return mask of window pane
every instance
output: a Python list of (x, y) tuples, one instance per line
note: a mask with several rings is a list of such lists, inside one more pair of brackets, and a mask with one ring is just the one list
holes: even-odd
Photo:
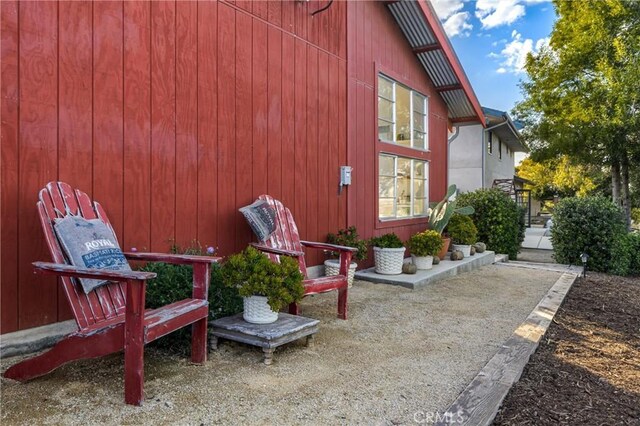
[(402, 86), (396, 85), (396, 140), (399, 145), (407, 146), (411, 146), (410, 127), (410, 91)]
[(378, 95), (384, 97), (388, 99), (393, 99), (393, 83), (390, 81), (380, 76), (378, 78)]
[(420, 112), (424, 114), (425, 110), (424, 105), (425, 107), (425, 97), (413, 91), (413, 95), (414, 111)]
[(424, 199), (415, 199), (414, 202), (414, 215), (416, 216), (421, 215), (425, 215), (426, 213), (425, 208), (425, 204), (426, 204)]
[(411, 160), (409, 159), (399, 157), (397, 160), (397, 168), (398, 166), (397, 174), (399, 177), (403, 177), (410, 178), (411, 174)]
[(423, 180), (415, 180), (414, 183), (414, 197), (419, 198), (424, 198), (425, 194), (425, 181)]
[(398, 217), (409, 217), (410, 215), (410, 205), (408, 204), (404, 205), (398, 205), (397, 216)]
[(393, 142), (393, 127), (392, 123), (378, 119), (378, 139), (385, 141)]
[(394, 157), (386, 155), (379, 155), (379, 176), (395, 176)]
[(389, 199), (381, 198), (379, 200), (379, 217), (383, 218), (386, 217), (394, 217), (393, 204), (393, 199)]
[(413, 147), (419, 149), (426, 149), (425, 142), (426, 138), (425, 137), (425, 133), (424, 133), (416, 131), (414, 132), (413, 143)]
[(381, 177), (379, 179), (379, 197), (382, 198), (391, 198), (391, 199), (395, 197), (395, 188), (394, 186), (395, 182), (395, 178)]
[(413, 126), (414, 124), (414, 130), (417, 130), (423, 132), (425, 131), (425, 118), (424, 114), (418, 112), (414, 112), (414, 121)]
[(393, 121), (393, 104), (392, 102), (382, 98), (378, 98), (378, 114), (379, 118), (382, 118), (388, 121)]
[(418, 179), (427, 177), (425, 175), (425, 163), (421, 161), (415, 161), (414, 164), (414, 177)]

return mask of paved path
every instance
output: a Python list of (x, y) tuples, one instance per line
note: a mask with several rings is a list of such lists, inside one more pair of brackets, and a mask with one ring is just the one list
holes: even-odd
[(525, 238), (522, 244), (522, 248), (528, 248), (549, 250), (553, 250), (552, 244), (550, 238), (550, 229), (547, 228), (537, 227), (526, 228)]

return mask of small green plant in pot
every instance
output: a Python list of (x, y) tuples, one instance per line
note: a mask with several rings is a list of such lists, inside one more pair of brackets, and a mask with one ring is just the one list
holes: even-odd
[(373, 245), (375, 268), (375, 272), (380, 274), (391, 275), (402, 274), (402, 266), (404, 258), (405, 247), (399, 237), (393, 233), (389, 233), (370, 239), (369, 242), (372, 247)]
[(418, 269), (427, 270), (432, 268), (434, 256), (438, 255), (444, 243), (439, 233), (434, 230), (429, 230), (415, 234), (408, 240), (407, 245), (412, 256), (412, 260)]
[(304, 288), (302, 284), (303, 276), (299, 269), (298, 263), (292, 258), (281, 256), (280, 263), (273, 262), (253, 247), (249, 247), (242, 252), (229, 257), (220, 270), (226, 286), (236, 288), (244, 303), (244, 311), (243, 316), (245, 320), (252, 323), (263, 324), (275, 322), (281, 309), (291, 303), (300, 301), (304, 294)]
[(455, 214), (451, 217), (447, 229), (453, 243), (453, 250), (458, 250), (462, 252), (465, 257), (469, 257), (471, 245), (477, 241), (477, 237), (478, 231), (472, 220), (469, 216)]
[[(340, 229), (337, 234), (331, 233), (327, 235), (327, 242), (331, 244), (356, 248), (357, 250), (351, 259), (363, 261), (367, 259), (367, 242), (360, 239), (357, 230), (355, 226), (351, 226), (346, 229)], [(324, 262), (325, 268), (325, 275), (330, 276), (339, 274), (339, 252), (328, 251), (328, 255), (332, 257)], [(355, 273), (357, 267), (357, 263), (352, 261), (349, 268), (348, 281), (349, 288), (352, 286)]]

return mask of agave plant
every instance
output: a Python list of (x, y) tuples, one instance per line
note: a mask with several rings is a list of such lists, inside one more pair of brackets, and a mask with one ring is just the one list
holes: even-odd
[(457, 201), (452, 197), (457, 193), (457, 188), (455, 184), (452, 184), (448, 189), (446, 194), (443, 200), (433, 206), (428, 210), (429, 218), (429, 229), (434, 230), (441, 234), (449, 222), (453, 214), (456, 213), (463, 215), (472, 215), (474, 212), (474, 207), (468, 206), (457, 208)]

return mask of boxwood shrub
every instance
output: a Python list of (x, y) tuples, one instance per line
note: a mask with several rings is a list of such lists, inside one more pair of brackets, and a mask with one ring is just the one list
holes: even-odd
[(559, 263), (581, 265), (580, 255), (584, 252), (590, 255), (587, 266), (590, 270), (627, 275), (631, 260), (631, 237), (628, 237), (623, 214), (620, 208), (611, 201), (602, 197), (573, 197), (561, 200), (555, 207), (551, 235), (555, 258)]
[[(192, 297), (192, 267), (187, 265), (176, 265), (159, 262), (153, 262), (145, 265), (141, 270), (157, 273), (157, 278), (148, 281), (146, 292), (146, 309), (158, 308), (177, 301)], [(208, 297), (209, 303), (210, 320), (232, 315), (243, 311), (243, 302), (236, 289), (229, 288), (224, 285), (221, 273), (221, 267), (217, 264), (212, 264), (211, 277)], [(177, 353), (185, 353), (190, 351), (190, 345), (191, 327), (185, 327), (155, 341), (154, 344), (158, 347), (165, 348)], [(173, 247), (171, 252), (202, 255), (207, 255), (206, 251), (202, 251), (199, 247), (184, 249)]]
[(486, 244), (488, 249), (500, 253), (508, 254), (510, 259), (515, 260), (524, 237), (525, 230), (524, 209), (520, 208), (515, 201), (499, 189), (481, 189), (473, 192), (460, 194), (457, 199), (459, 206), (472, 206), (475, 210), (471, 217), (478, 230), (477, 240)]

